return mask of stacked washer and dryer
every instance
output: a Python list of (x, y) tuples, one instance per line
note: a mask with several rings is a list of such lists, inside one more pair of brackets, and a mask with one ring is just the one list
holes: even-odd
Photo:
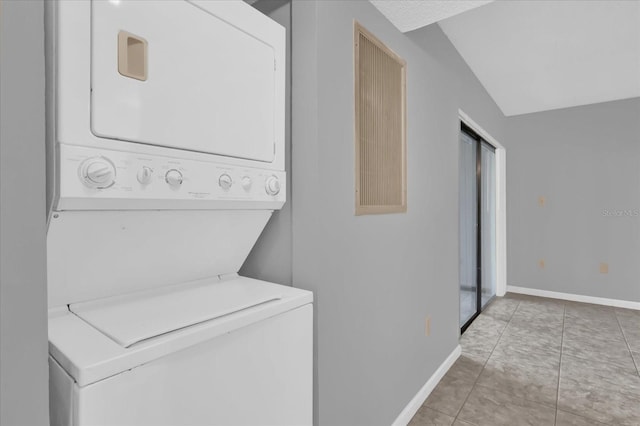
[(60, 1), (47, 3), (48, 194), (50, 213), (47, 235), (51, 425), (303, 425), (312, 423), (312, 293), (302, 290), (242, 277), (237, 273), (273, 212), (285, 203), (284, 139), (285, 89), (285, 29), (241, 1), (93, 1), (74, 2)]

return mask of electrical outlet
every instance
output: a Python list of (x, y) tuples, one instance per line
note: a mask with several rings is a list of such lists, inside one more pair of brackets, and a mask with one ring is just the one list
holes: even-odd
[(427, 316), (425, 320), (425, 336), (430, 336), (431, 332), (431, 320), (430, 316)]
[(542, 259), (538, 261), (538, 265), (540, 269), (544, 269), (545, 267), (545, 261), (546, 260)]
[(608, 263), (602, 262), (601, 262), (599, 268), (599, 272), (602, 274), (608, 274), (609, 268)]
[(540, 207), (544, 207), (546, 202), (546, 201), (545, 197), (541, 196), (538, 199), (538, 203)]

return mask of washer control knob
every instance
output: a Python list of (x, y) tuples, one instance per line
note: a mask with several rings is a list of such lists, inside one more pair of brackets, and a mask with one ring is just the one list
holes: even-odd
[(243, 188), (245, 191), (249, 191), (251, 189), (252, 183), (252, 179), (248, 176), (244, 176), (241, 181), (241, 184)]
[(116, 171), (114, 164), (107, 157), (92, 157), (82, 162), (79, 171), (80, 177), (84, 184), (90, 188), (103, 189), (110, 187), (115, 183)]
[(153, 170), (149, 167), (148, 166), (144, 166), (138, 171), (137, 175), (137, 179), (141, 184), (145, 185), (150, 183), (152, 179), (153, 174)]
[(270, 176), (266, 181), (265, 185), (265, 189), (268, 195), (274, 196), (276, 195), (280, 192), (281, 186), (280, 188), (280, 183), (277, 177), (275, 176)]
[(181, 172), (175, 169), (171, 169), (167, 171), (165, 175), (165, 179), (167, 183), (168, 184), (173, 187), (178, 187), (182, 184), (183, 180), (183, 176)]
[(222, 189), (226, 190), (230, 189), (233, 183), (231, 176), (225, 173), (225, 174), (220, 175), (219, 180), (219, 185)]

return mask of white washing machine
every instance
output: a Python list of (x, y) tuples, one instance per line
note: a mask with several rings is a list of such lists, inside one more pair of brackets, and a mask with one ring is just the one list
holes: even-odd
[(312, 319), (311, 295), (292, 288), (236, 276), (200, 281), (168, 288), (74, 304), (50, 316), (50, 359), (51, 425), (311, 425), (312, 402), (311, 397), (312, 340), (310, 326)]
[(273, 212), (285, 203), (284, 138), (285, 29), (241, 1), (154, 1), (112, 0), (73, 2), (63, 1), (47, 3), (48, 197), (50, 212), (47, 240), (48, 262), (51, 425), (307, 425), (312, 423), (312, 294), (306, 291), (238, 276), (238, 271)]

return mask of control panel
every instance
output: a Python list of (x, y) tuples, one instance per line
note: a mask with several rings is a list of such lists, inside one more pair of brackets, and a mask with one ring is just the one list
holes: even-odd
[(285, 193), (286, 176), (284, 172), (210, 162), (100, 149), (100, 150), (70, 145), (60, 145), (60, 173), (58, 210), (73, 209), (245, 209), (280, 209), (286, 200)]

